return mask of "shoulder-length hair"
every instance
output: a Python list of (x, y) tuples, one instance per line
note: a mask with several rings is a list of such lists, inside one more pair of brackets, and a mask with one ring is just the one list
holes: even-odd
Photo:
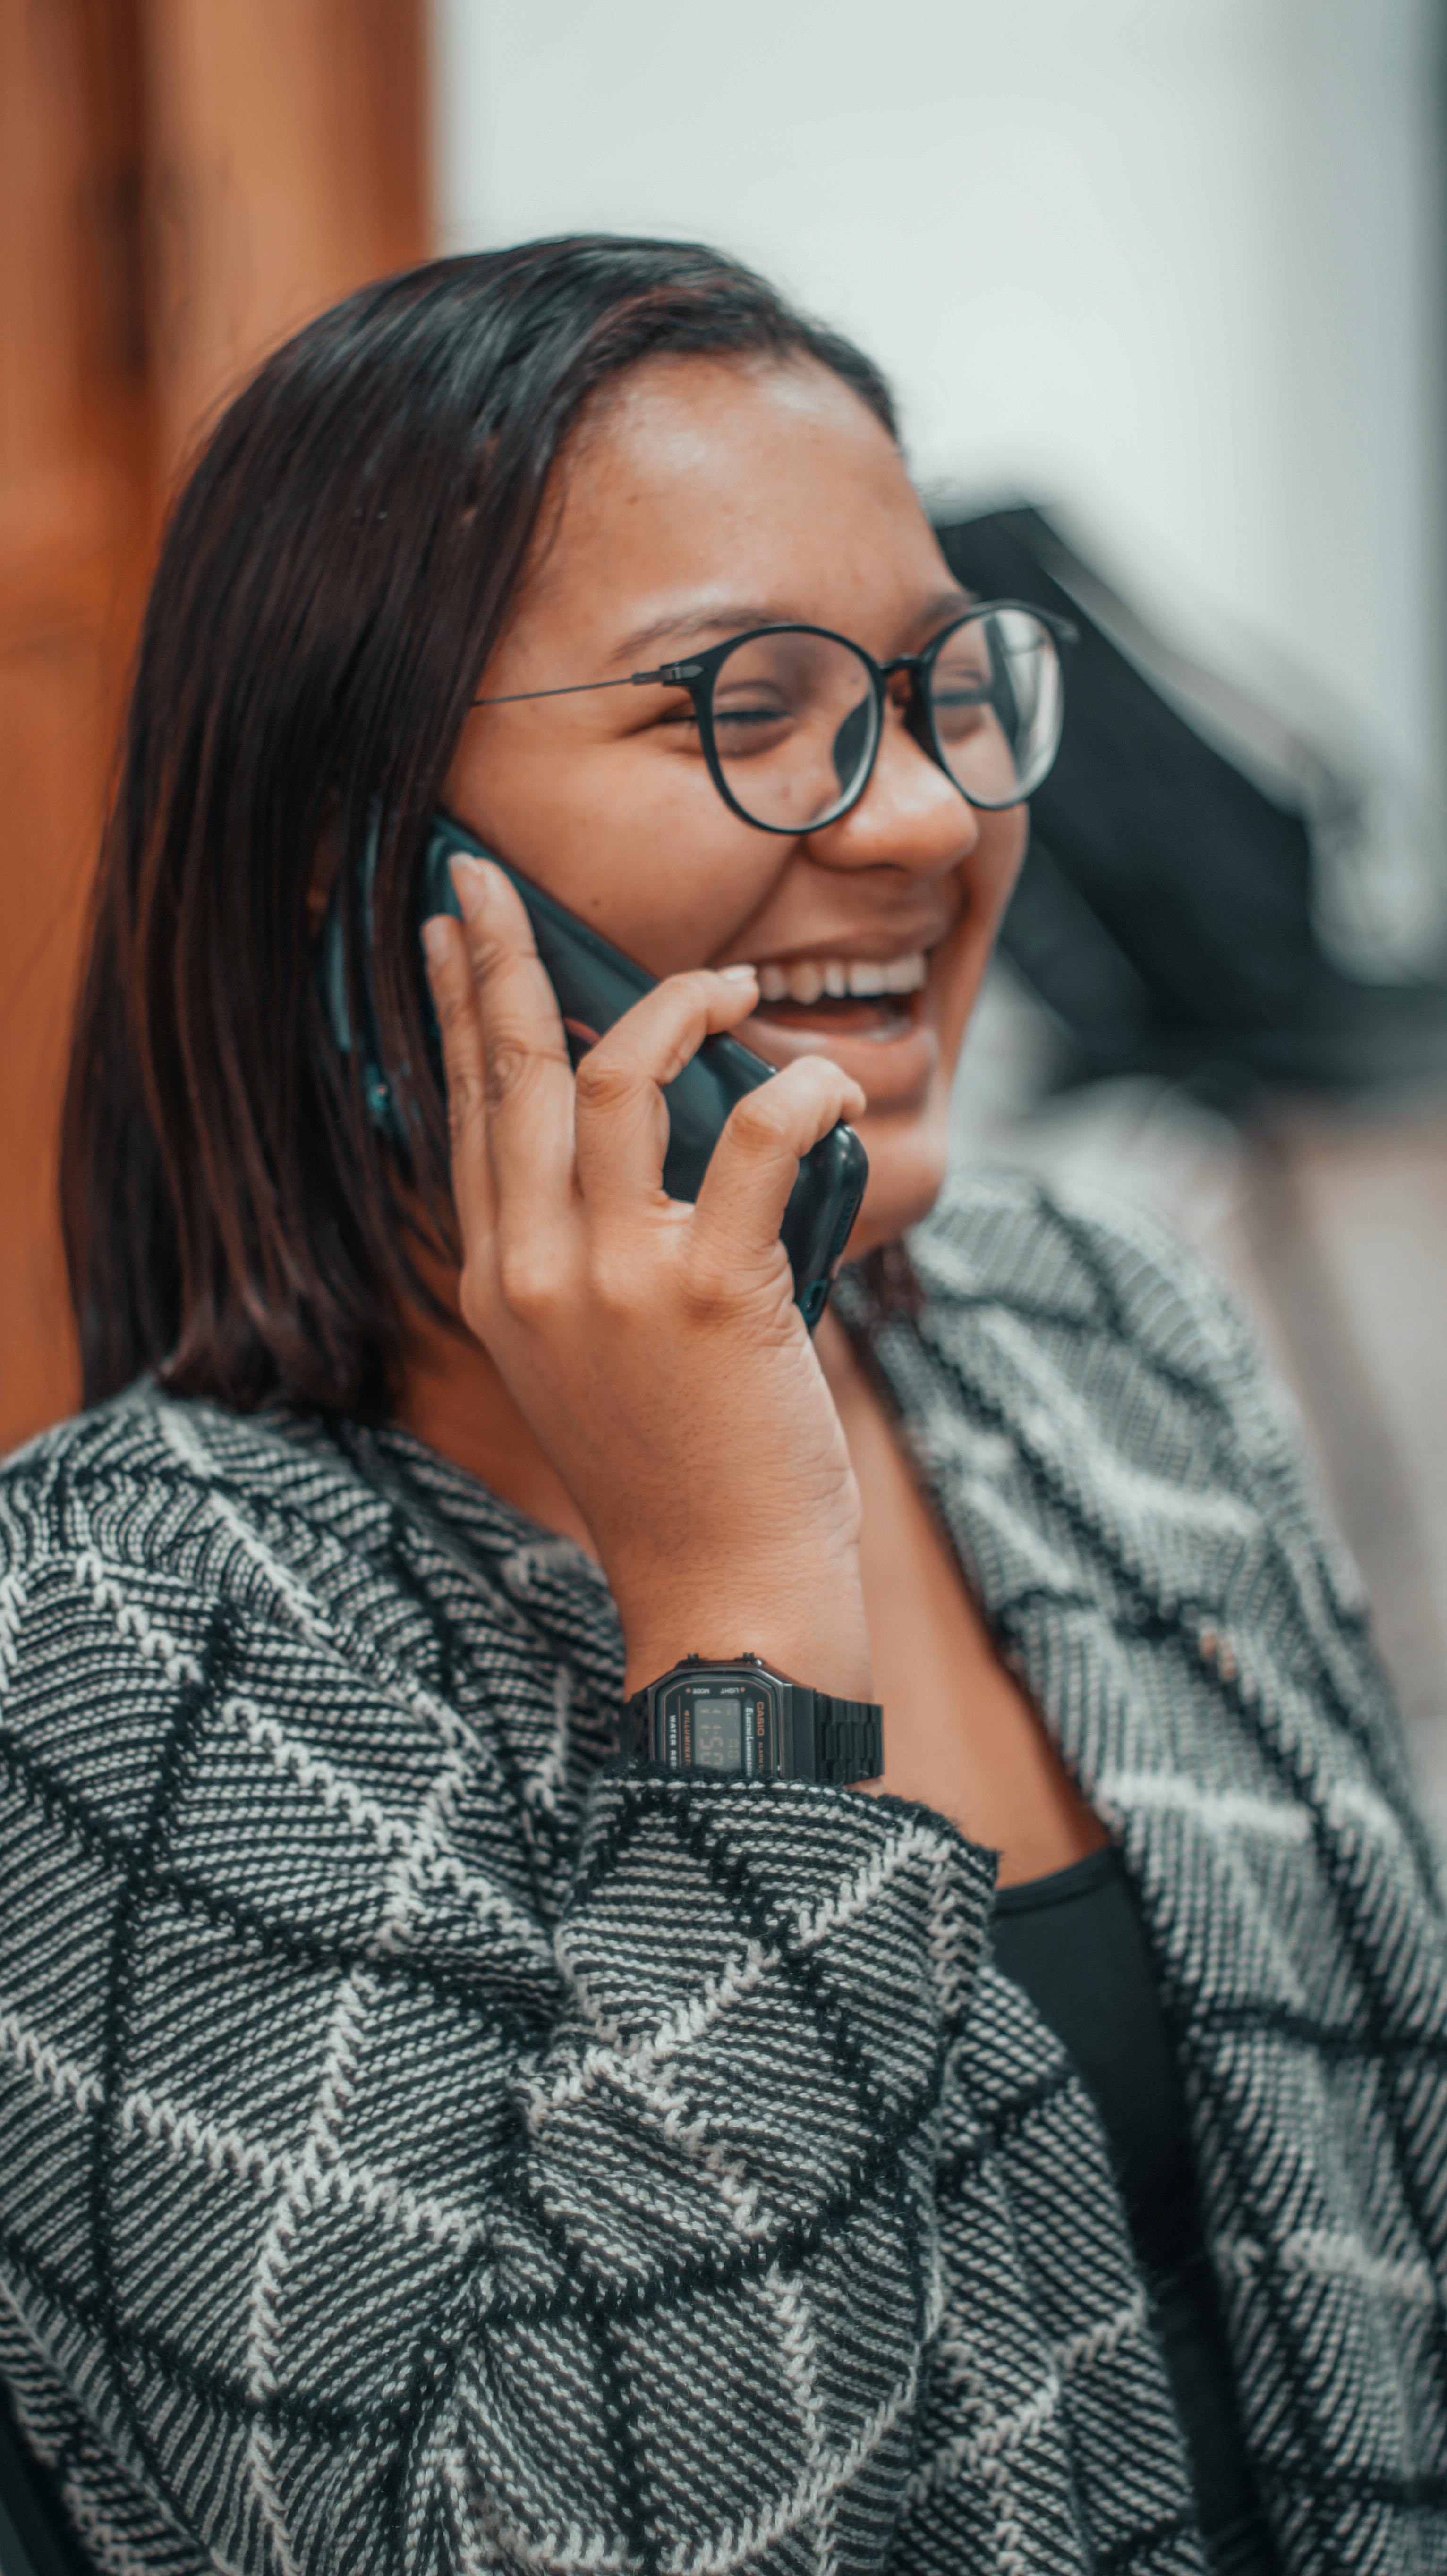
[[(593, 235), (435, 262), (358, 291), (275, 353), (222, 416), (173, 510), (150, 596), (100, 867), (63, 1124), (62, 1211), (88, 1403), (151, 1370), (169, 1387), (247, 1409), (278, 1400), (380, 1414), (396, 1389), (406, 1299), (425, 1293), (407, 1249), (420, 1207), (449, 1246), (445, 1108), (426, 1043), (414, 892), (424, 839), (462, 722), (514, 601), (549, 474), (586, 402), (619, 373), (658, 353), (763, 353), (824, 363), (896, 432), (888, 389), (869, 362), (738, 264), (696, 245)], [(378, 836), (370, 922), (371, 992), (381, 1061), (416, 1068), (405, 1163), (367, 1114), (359, 1055), (336, 1047), (314, 968), (314, 885), (322, 845), (335, 852), (352, 1026), (363, 989), (361, 867), (370, 827)]]

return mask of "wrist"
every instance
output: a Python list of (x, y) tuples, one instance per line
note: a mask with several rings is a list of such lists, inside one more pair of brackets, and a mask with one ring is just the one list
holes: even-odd
[(770, 1667), (839, 1697), (867, 1701), (874, 1696), (867, 1633), (861, 1616), (856, 1634), (850, 1621), (827, 1618), (827, 1605), (816, 1605), (809, 1614), (791, 1615), (773, 1604), (745, 1599), (735, 1604), (705, 1603), (650, 1623), (640, 1631), (625, 1625), (625, 1696), (633, 1696), (693, 1654), (707, 1661), (728, 1661), (744, 1652), (755, 1656)]
[(685, 1562), (661, 1563), (656, 1555), (636, 1572), (613, 1564), (606, 1567), (623, 1630), (628, 1694), (643, 1688), (691, 1653), (719, 1661), (745, 1651), (815, 1687), (847, 1698), (870, 1699), (873, 1694), (872, 1665), (857, 1541), (845, 1536), (832, 1544), (793, 1556), (778, 1544), (745, 1557), (702, 1549)]

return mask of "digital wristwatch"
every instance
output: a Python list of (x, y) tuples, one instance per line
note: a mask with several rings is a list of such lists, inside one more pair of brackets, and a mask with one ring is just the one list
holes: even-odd
[(879, 1777), (883, 1768), (882, 1707), (824, 1693), (767, 1667), (759, 1657), (746, 1651), (724, 1662), (690, 1655), (624, 1703), (620, 1750), (624, 1762), (677, 1773), (719, 1777), (794, 1779), (842, 1786)]

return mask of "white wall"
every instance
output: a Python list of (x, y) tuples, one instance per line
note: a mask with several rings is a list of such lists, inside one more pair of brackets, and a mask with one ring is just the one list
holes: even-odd
[(696, 234), (747, 255), (873, 350), (900, 386), (917, 469), (980, 493), (1049, 498), (1084, 516), (1127, 570), (1237, 620), (1340, 694), (1394, 757), (1442, 790), (1439, 479), (1440, 202), (1429, 0), (906, 0), (673, 0), (435, 0), (441, 246), (462, 249), (580, 226)]

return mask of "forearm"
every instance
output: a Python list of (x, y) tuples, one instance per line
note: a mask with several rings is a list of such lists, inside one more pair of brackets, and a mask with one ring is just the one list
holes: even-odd
[(852, 2568), (881, 2566), (909, 2451), (921, 2352), (933, 2320), (932, 2140), (944, 2052), (974, 1984), (991, 1864), (925, 1811), (815, 1788), (613, 1781), (599, 1785), (573, 1904), (557, 1938), (569, 2002), (549, 2046), (519, 2076), (517, 2141), (489, 2273), (478, 2287), (462, 2408), (480, 2541), (505, 2564), (615, 2563), (647, 2543), (664, 2565), (725, 2567), (823, 2515), (849, 2491)]

